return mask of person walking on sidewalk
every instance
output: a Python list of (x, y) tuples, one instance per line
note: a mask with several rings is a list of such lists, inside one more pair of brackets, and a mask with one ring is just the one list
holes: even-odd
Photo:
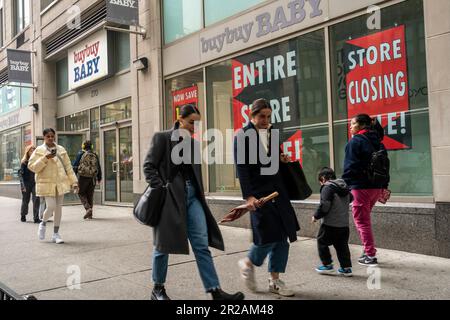
[[(209, 246), (224, 251), (224, 244), (220, 229), (207, 204), (204, 193), (201, 164), (193, 162), (199, 153), (199, 144), (191, 137), (194, 133), (194, 124), (200, 120), (200, 112), (194, 105), (186, 105), (180, 108), (180, 115), (173, 129), (155, 133), (153, 137), (150, 149), (144, 162), (144, 172), (147, 182), (153, 189), (167, 184), (167, 193), (158, 224), (153, 229), (153, 237), (154, 241), (152, 278), (154, 286), (151, 296), (151, 300), (170, 300), (164, 288), (167, 274), (169, 254), (189, 254), (189, 240), (196, 259), (197, 265), (205, 291), (211, 294), (214, 300), (244, 300), (244, 295), (240, 292), (229, 294), (222, 290), (209, 247)], [(177, 154), (184, 153), (183, 162), (178, 162), (171, 156), (173, 151)]]
[(28, 168), (36, 174), (36, 193), (38, 196), (45, 197), (46, 205), (46, 209), (44, 213), (43, 220), (39, 225), (38, 234), (40, 240), (45, 240), (46, 224), (52, 214), (54, 215), (54, 233), (52, 237), (52, 242), (59, 244), (64, 242), (59, 234), (62, 212), (62, 206), (64, 194), (68, 193), (73, 189), (76, 193), (78, 190), (78, 181), (73, 171), (69, 157), (65, 149), (61, 146), (55, 143), (55, 131), (50, 128), (43, 130), (44, 144), (37, 148), (30, 158)]
[(34, 223), (40, 223), (41, 221), (39, 217), (40, 198), (36, 196), (35, 181), (35, 174), (28, 169), (28, 163), (32, 153), (36, 149), (34, 145), (30, 145), (25, 148), (25, 153), (21, 161), (21, 166), (19, 172), (19, 176), (22, 195), (21, 216), (21, 221), (26, 223), (26, 217), (28, 213), (30, 198), (32, 199), (33, 207), (33, 213)]
[(79, 189), (79, 198), (86, 211), (84, 219), (93, 219), (93, 202), (96, 183), (101, 184), (102, 173), (98, 156), (92, 149), (92, 142), (88, 140), (83, 143), (82, 150), (80, 150), (73, 164), (73, 170), (78, 177)]
[(387, 152), (382, 142), (384, 135), (383, 129), (379, 123), (366, 114), (359, 114), (351, 120), (350, 129), (353, 136), (346, 146), (345, 150), (344, 169), (342, 177), (350, 188), (354, 199), (352, 207), (352, 212), (355, 224), (364, 248), (364, 252), (358, 261), (359, 264), (367, 266), (377, 266), (378, 262), (376, 255), (377, 251), (375, 245), (371, 222), (371, 211), (378, 200), (382, 197), (383, 189), (387, 189), (389, 181), (389, 167), (385, 168), (387, 171), (381, 181), (375, 181), (371, 178), (370, 171), (370, 167), (374, 157), (374, 152), (380, 151), (379, 155), (384, 156), (387, 160)]
[[(274, 174), (263, 174), (262, 169), (266, 166), (262, 163), (260, 158), (263, 152), (268, 156), (272, 149), (271, 138), (271, 120), (272, 110), (268, 101), (264, 99), (259, 99), (252, 103), (251, 112), (251, 121), (247, 126), (239, 131), (238, 135), (251, 135), (253, 131), (257, 141), (244, 140), (245, 146), (239, 145), (244, 139), (235, 138), (234, 154), (238, 177), (240, 182), (243, 197), (251, 211), (250, 216), (253, 238), (253, 244), (246, 258), (238, 260), (241, 276), (248, 289), (256, 291), (255, 273), (254, 268), (262, 265), (267, 256), (269, 257), (268, 270), (270, 274), (269, 283), (269, 290), (273, 293), (283, 296), (294, 296), (295, 294), (280, 278), (280, 273), (285, 273), (288, 260), (290, 245), (288, 241), (293, 242), (297, 240), (297, 232), (300, 228), (299, 224), (289, 198), (287, 190), (279, 170)], [(289, 157), (280, 153), (279, 141), (275, 141), (279, 144), (274, 149), (277, 153), (270, 155), (272, 160), (285, 162), (289, 162)], [(279, 196), (272, 201), (261, 206), (257, 199), (278, 191)], [(242, 152), (245, 156), (245, 161), (238, 161), (239, 157), (238, 152)], [(251, 146), (257, 146), (253, 153), (258, 154), (251, 154)]]
[(352, 276), (352, 267), (350, 250), (348, 245), (349, 237), (349, 206), (353, 199), (352, 195), (344, 180), (336, 178), (334, 170), (325, 166), (319, 173), (318, 178), (321, 185), (320, 196), (320, 204), (312, 218), (313, 223), (322, 219), (322, 223), (317, 238), (318, 250), (322, 265), (316, 268), (316, 271), (321, 274), (325, 274), (332, 273), (334, 270), (332, 258), (329, 247), (331, 244), (335, 248), (340, 265), (340, 269), (337, 270), (337, 274), (349, 277)]

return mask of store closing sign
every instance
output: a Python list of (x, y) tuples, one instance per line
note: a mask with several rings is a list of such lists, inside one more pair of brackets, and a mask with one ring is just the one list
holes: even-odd
[[(344, 49), (345, 55), (346, 80), (347, 86), (347, 102), (348, 118), (350, 119), (359, 114), (364, 113), (377, 117), (384, 128), (386, 135), (383, 142), (388, 150), (398, 150), (411, 148), (411, 126), (409, 112), (409, 103), (407, 69), (407, 59), (405, 39), (405, 26), (401, 26), (367, 36), (347, 41)], [(349, 130), (349, 138), (352, 136)]]
[(284, 141), (282, 150), (294, 160), (302, 160), (302, 133), (299, 129), (298, 89), (297, 76), (298, 65), (297, 51), (289, 48), (289, 44), (285, 43), (267, 48), (233, 59), (232, 64), (233, 111), (234, 129), (236, 131), (247, 125), (250, 120), (250, 111), (254, 100), (261, 98), (269, 99), (272, 109), (272, 117), (271, 121), (275, 129), (280, 129), (280, 138)]
[(103, 30), (82, 41), (75, 47), (69, 50), (68, 55), (69, 83), (69, 88), (72, 90), (76, 89), (92, 82), (103, 78), (109, 75), (108, 50), (108, 35), (106, 30)]
[(12, 49), (7, 49), (8, 73), (8, 81), (11, 82), (25, 83), (32, 84), (32, 79), (31, 56), (31, 52)]
[(172, 90), (173, 112), (173, 121), (177, 120), (179, 116), (179, 112), (181, 107), (184, 105), (189, 104), (193, 105), (197, 107), (198, 105), (198, 87), (196, 86), (191, 86), (193, 87), (184, 88), (179, 90), (173, 91)]

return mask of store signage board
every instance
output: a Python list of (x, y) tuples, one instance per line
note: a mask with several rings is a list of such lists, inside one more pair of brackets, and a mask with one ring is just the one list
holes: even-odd
[[(410, 149), (412, 144), (408, 78), (407, 58), (405, 36), (405, 26), (403, 25), (366, 36), (346, 41), (344, 49), (344, 64), (346, 73), (347, 95), (347, 107), (348, 119), (351, 119), (362, 112), (377, 118), (385, 130), (385, 137), (383, 142), (388, 150), (395, 150)], [(351, 139), (350, 129), (348, 135)]]
[(325, 21), (328, 14), (328, 2), (319, 0), (280, 0), (251, 12), (240, 17), (227, 24), (212, 28), (202, 33), (200, 37), (200, 47), (201, 61), (204, 62), (215, 58), (219, 55), (227, 54), (241, 50), (243, 46), (250, 46), (259, 44), (275, 38)]
[(107, 10), (107, 21), (109, 21), (124, 25), (135, 26), (139, 25), (139, 0), (106, 0)]
[(69, 86), (70, 90), (74, 90), (93, 82), (101, 79), (109, 75), (108, 38), (107, 30), (102, 30), (83, 40), (74, 47), (68, 50)]
[(8, 82), (12, 83), (16, 82), (17, 83), (25, 83), (32, 84), (32, 73), (31, 56), (31, 52), (27, 51), (18, 50), (12, 49), (7, 49), (8, 74)]

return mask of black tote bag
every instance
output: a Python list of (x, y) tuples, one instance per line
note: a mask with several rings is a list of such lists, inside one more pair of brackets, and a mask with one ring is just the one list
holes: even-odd
[(307, 181), (302, 168), (299, 161), (284, 163), (280, 161), (280, 171), (283, 181), (288, 192), (289, 198), (291, 200), (304, 200), (310, 197), (312, 193), (312, 190), (309, 185)]
[(133, 213), (135, 217), (140, 223), (148, 226), (153, 227), (157, 226), (160, 218), (162, 210), (165, 200), (167, 192), (167, 185), (158, 187), (159, 188), (152, 188), (149, 184), (145, 191), (140, 197), (138, 201), (134, 207)]

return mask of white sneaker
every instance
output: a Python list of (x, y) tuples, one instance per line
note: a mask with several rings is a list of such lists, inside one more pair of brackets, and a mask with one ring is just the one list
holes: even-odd
[(270, 292), (278, 294), (282, 296), (289, 297), (291, 297), (295, 295), (295, 294), (292, 290), (288, 289), (286, 285), (282, 280), (278, 279), (277, 280), (269, 279), (269, 288)]
[(43, 223), (42, 221), (39, 225), (38, 232), (39, 241), (40, 240), (44, 240), (45, 238), (46, 227)]
[(246, 263), (246, 259), (242, 259), (238, 261), (238, 266), (239, 264), (241, 278), (243, 279), (245, 284), (247, 288), (253, 292), (255, 292), (257, 288), (255, 278), (255, 274), (253, 264), (252, 267), (248, 267)]
[(64, 243), (63, 239), (60, 237), (59, 233), (54, 233), (56, 234), (53, 234), (52, 238), (52, 242), (57, 243), (55, 244), (60, 244)]

